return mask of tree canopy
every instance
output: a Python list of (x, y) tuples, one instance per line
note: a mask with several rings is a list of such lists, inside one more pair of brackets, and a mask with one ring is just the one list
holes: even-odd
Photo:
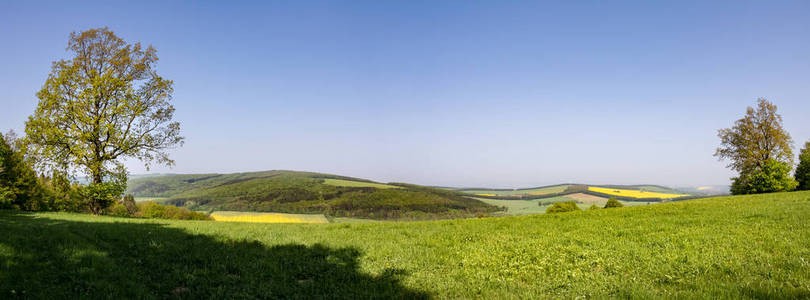
[(732, 194), (743, 194), (782, 191), (791, 190), (795, 185), (789, 175), (793, 164), (792, 139), (782, 125), (782, 117), (778, 114), (776, 105), (763, 98), (759, 98), (756, 108), (748, 107), (744, 117), (736, 121), (733, 127), (719, 130), (718, 135), (721, 140), (721, 146), (717, 148), (715, 155), (722, 160), (730, 160), (729, 167), (738, 172), (740, 176), (733, 178), (732, 189)]
[(172, 165), (172, 161), (165, 150), (181, 145), (184, 139), (180, 135), (180, 123), (171, 121), (175, 110), (170, 103), (173, 90), (173, 82), (158, 75), (154, 68), (158, 58), (152, 46), (142, 47), (140, 43), (128, 44), (106, 27), (71, 33), (67, 48), (73, 57), (54, 62), (51, 72), (42, 88), (37, 94), (39, 102), (35, 112), (26, 123), (27, 141), (40, 166), (54, 167), (64, 169), (74, 168), (87, 173), (94, 183), (101, 183), (106, 177), (123, 170), (120, 159), (133, 158), (143, 161), (148, 166), (153, 163)]
[[(115, 177), (114, 183), (126, 184), (126, 170), (122, 163), (123, 159), (132, 158), (142, 161), (148, 167), (153, 164), (173, 165), (166, 150), (182, 145), (184, 139), (180, 134), (180, 123), (172, 121), (175, 109), (170, 103), (173, 90), (173, 82), (158, 75), (154, 68), (158, 58), (152, 46), (142, 47), (140, 43), (128, 44), (106, 27), (71, 33), (67, 49), (73, 57), (54, 62), (51, 71), (38, 94), (39, 102), (33, 115), (26, 122), (26, 141), (30, 155), (37, 159), (37, 168), (84, 172), (91, 177), (92, 185), (99, 185)], [(115, 191), (123, 189), (100, 185), (95, 191)]]

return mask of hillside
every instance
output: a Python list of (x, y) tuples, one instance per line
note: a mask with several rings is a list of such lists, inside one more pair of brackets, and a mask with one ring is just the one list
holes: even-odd
[(28, 213), (0, 210), (0, 275), (0, 298), (119, 298), (484, 298), (719, 298), (810, 298), (810, 229), (805, 221), (810, 214), (810, 191), (762, 195), (709, 198), (665, 203), (656, 205), (545, 215), (478, 219), (360, 224), (260, 224), (127, 219), (64, 213)]
[(296, 213), (320, 213), (335, 217), (354, 217), (378, 219), (428, 219), (458, 217), (467, 217), (494, 212), (501, 209), (456, 192), (435, 188), (404, 184), (382, 184), (363, 179), (319, 173), (287, 171), (268, 171), (248, 173), (220, 174), (171, 175), (136, 178), (129, 181), (127, 192), (137, 197), (162, 197), (161, 202), (197, 210), (217, 210)]
[(576, 198), (580, 194), (586, 194), (595, 197), (600, 197), (605, 198), (604, 201), (611, 197), (627, 201), (656, 202), (675, 200), (682, 200), (692, 198), (696, 198), (705, 195), (700, 193), (689, 193), (666, 187), (657, 185), (602, 185), (580, 184), (560, 184), (540, 187), (517, 189), (501, 189), (473, 188), (451, 189), (453, 190), (476, 197), (481, 197), (490, 199), (511, 200), (533, 200), (551, 198), (555, 198), (572, 195)]

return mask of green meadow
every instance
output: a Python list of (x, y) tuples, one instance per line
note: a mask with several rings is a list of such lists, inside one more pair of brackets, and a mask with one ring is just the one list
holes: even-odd
[(0, 210), (0, 290), (0, 298), (406, 298), (704, 298), (809, 298), (810, 290), (810, 191), (746, 196), (707, 198), (650, 205), (542, 215), (432, 221), (329, 224), (266, 224), (119, 218), (67, 213), (31, 213)]
[(554, 186), (540, 187), (536, 188), (522, 189), (473, 189), (469, 190), (465, 189), (459, 191), (470, 194), (485, 194), (500, 196), (509, 196), (532, 195), (541, 195), (561, 193), (565, 191), (570, 185), (556, 185)]

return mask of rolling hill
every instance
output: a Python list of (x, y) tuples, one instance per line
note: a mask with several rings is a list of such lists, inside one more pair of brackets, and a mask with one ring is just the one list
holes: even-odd
[(485, 203), (455, 191), (400, 183), (383, 184), (364, 179), (320, 173), (275, 170), (262, 172), (223, 174), (165, 175), (134, 178), (129, 181), (127, 192), (137, 197), (162, 198), (159, 202), (201, 210), (214, 210), (301, 213), (320, 213), (335, 217), (353, 217), (379, 219), (425, 219), (467, 217), (494, 212), (503, 209)]
[(579, 184), (561, 184), (555, 185), (521, 189), (500, 189), (472, 188), (452, 189), (473, 196), (482, 198), (506, 200), (533, 200), (558, 197), (572, 195), (586, 194), (596, 197), (602, 197), (606, 200), (611, 197), (627, 201), (660, 202), (660, 201), (679, 200), (698, 197), (704, 195), (696, 193), (689, 193), (658, 185), (601, 185)]

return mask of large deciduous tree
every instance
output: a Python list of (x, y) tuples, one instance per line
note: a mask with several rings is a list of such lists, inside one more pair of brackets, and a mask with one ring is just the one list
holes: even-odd
[[(180, 134), (180, 123), (171, 121), (175, 110), (170, 103), (173, 90), (173, 82), (158, 75), (153, 67), (158, 60), (155, 49), (151, 46), (144, 48), (140, 43), (128, 44), (106, 27), (71, 33), (67, 49), (73, 57), (54, 62), (50, 73), (42, 88), (37, 94), (39, 102), (35, 112), (26, 123), (27, 144), (31, 155), (37, 158), (37, 167), (79, 171), (88, 175), (92, 180), (89, 197), (99, 197), (99, 191), (117, 191), (103, 186), (111, 178), (123, 179), (125, 184), (126, 170), (122, 163), (122, 159), (133, 158), (144, 162), (147, 167), (153, 164), (174, 165), (166, 150), (182, 145), (184, 139)], [(100, 198), (90, 209), (96, 214), (106, 205)]]
[(799, 163), (795, 174), (795, 178), (798, 183), (798, 190), (810, 190), (810, 141), (805, 143), (804, 148), (800, 150), (799, 159)]
[(718, 135), (721, 140), (721, 145), (714, 155), (721, 159), (730, 160), (729, 167), (738, 172), (739, 176), (732, 179), (732, 194), (746, 194), (792, 190), (797, 185), (789, 175), (793, 165), (792, 139), (782, 125), (782, 117), (778, 114), (776, 105), (760, 97), (756, 108), (748, 107), (744, 117), (736, 121), (733, 127), (719, 130)]

